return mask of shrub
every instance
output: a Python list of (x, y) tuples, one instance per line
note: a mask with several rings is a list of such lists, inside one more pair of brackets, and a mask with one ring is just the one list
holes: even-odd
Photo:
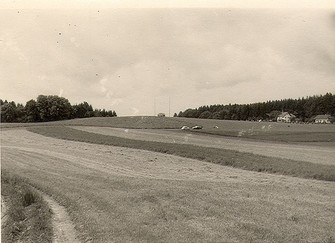
[(36, 197), (33, 192), (29, 191), (26, 191), (23, 197), (23, 206), (25, 207), (29, 206), (34, 203), (35, 203), (36, 199)]

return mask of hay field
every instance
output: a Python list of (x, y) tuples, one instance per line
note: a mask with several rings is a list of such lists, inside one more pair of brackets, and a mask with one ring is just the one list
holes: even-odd
[(331, 145), (317, 146), (310, 143), (306, 143), (302, 145), (298, 144), (290, 144), (275, 142), (267, 142), (250, 139), (222, 136), (217, 136), (201, 133), (197, 133), (190, 131), (183, 131), (168, 129), (126, 129), (106, 127), (74, 126), (72, 128), (92, 133), (113, 136), (130, 139), (150, 141), (179, 144), (189, 144), (204, 147), (233, 150), (278, 158), (282, 158), (313, 163), (335, 165), (335, 149)]
[[(1, 158), (2, 172), (20, 178), (49, 196), (66, 208), (77, 232), (77, 235), (82, 242), (116, 242), (133, 241), (202, 242), (206, 241), (245, 242), (334, 242), (335, 200), (334, 167), (333, 162), (325, 160), (315, 161), (312, 156), (298, 156), (301, 161), (288, 158), (269, 157), (257, 153), (256, 147), (249, 147), (252, 153), (238, 150), (238, 143), (244, 144), (255, 143), (269, 149), (259, 148), (269, 152), (278, 145), (293, 148), (292, 155), (296, 146), (312, 145), (315, 150), (332, 152), (332, 140), (328, 141), (328, 136), (332, 136), (333, 126), (295, 124), (289, 127), (285, 124), (279, 124), (268, 131), (263, 128), (264, 123), (189, 119), (183, 118), (126, 117), (122, 118), (90, 118), (57, 122), (26, 124), (1, 124)], [(281, 140), (275, 137), (288, 132), (306, 134), (301, 141)], [(198, 131), (182, 131), (178, 128), (184, 125), (202, 125), (205, 129)], [(258, 131), (252, 138), (239, 135), (240, 129)], [(321, 139), (311, 139), (312, 134), (320, 134)], [(272, 143), (262, 142), (261, 133)], [(227, 143), (220, 142), (216, 144), (216, 139), (226, 139)]]
[(134, 149), (62, 140), (43, 136), (21, 129), (3, 129), (1, 142), (2, 150), (2, 170), (20, 176), (42, 191), (51, 196), (67, 208), (82, 241), (106, 242), (115, 241), (167, 241), (171, 242), (182, 241), (194, 242), (213, 241), (242, 241), (265, 242), (312, 241), (316, 242), (329, 241), (335, 238), (333, 224), (335, 217), (334, 182), (321, 181), (247, 171), (197, 160), (159, 153)]
[(331, 146), (335, 147), (335, 124), (292, 124), (272, 122), (260, 122), (240, 121), (222, 120), (200, 119), (191, 118), (171, 117), (135, 116), (134, 116), (132, 117), (98, 117), (51, 122), (35, 123), (6, 123), (0, 124), (1, 129), (16, 127), (51, 126), (88, 126), (107, 127), (122, 128), (145, 129), (180, 129), (183, 125), (191, 127), (197, 125), (203, 126), (203, 130), (193, 130), (193, 132), (217, 135), (221, 136), (236, 137), (247, 139), (288, 143), (303, 144), (313, 144), (321, 146)]
[[(329, 150), (325, 160), (308, 162), (310, 161), (291, 160), (290, 155), (288, 159), (280, 154), (277, 158), (270, 150), (266, 151), (275, 157), (272, 157), (245, 152), (237, 151), (237, 147), (232, 149), (228, 149), (222, 148), (220, 142), (218, 148), (212, 145), (204, 146), (203, 142), (208, 143), (208, 140), (202, 141), (202, 137), (200, 137), (201, 144), (197, 138), (193, 139), (186, 137), (189, 141), (183, 144), (179, 143), (163, 142), (154, 141), (153, 136), (149, 136), (149, 132), (144, 132), (142, 140), (131, 139), (120, 136), (105, 135), (109, 132), (102, 128), (95, 128), (99, 131), (101, 129), (102, 134), (84, 131), (67, 127), (34, 127), (27, 130), (46, 136), (75, 141), (124, 147), (129, 148), (133, 148), (150, 151), (170, 154), (205, 161), (222, 165), (235, 167), (259, 172), (276, 173), (287, 175), (331, 181), (335, 181), (335, 167), (332, 158), (335, 151)], [(284, 153), (293, 152), (284, 147)], [(263, 148), (267, 149), (268, 144), (263, 144)], [(315, 151), (310, 151), (307, 155), (311, 154)], [(326, 160), (330, 158), (330, 162)], [(89, 130), (91, 127), (87, 127)], [(195, 137), (199, 137), (197, 134)]]

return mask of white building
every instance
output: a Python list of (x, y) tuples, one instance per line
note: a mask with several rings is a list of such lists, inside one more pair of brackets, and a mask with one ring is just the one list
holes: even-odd
[(293, 121), (296, 117), (296, 116), (287, 112), (282, 112), (277, 118), (277, 122), (285, 122), (289, 123)]
[(328, 115), (317, 115), (315, 118), (315, 123), (317, 123), (330, 124), (332, 119), (332, 116)]

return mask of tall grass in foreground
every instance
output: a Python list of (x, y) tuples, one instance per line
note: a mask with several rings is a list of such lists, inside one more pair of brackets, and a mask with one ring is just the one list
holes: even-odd
[(132, 148), (170, 154), (185, 157), (214, 163), (253, 171), (273, 173), (320, 180), (331, 181), (335, 181), (335, 166), (331, 165), (324, 165), (278, 158), (269, 157), (230, 150), (197, 146), (193, 145), (156, 142), (135, 140), (117, 137), (91, 133), (74, 129), (67, 127), (32, 127), (27, 130), (43, 135), (56, 138), (90, 143), (116, 146)]
[(37, 194), (35, 190), (28, 186), (24, 180), (16, 176), (10, 175), (8, 172), (1, 170), (1, 193), (2, 197), (5, 201), (6, 209), (5, 218), (2, 218), (2, 232), (1, 234), (2, 242), (52, 242), (52, 227), (51, 218), (52, 214), (46, 202)]

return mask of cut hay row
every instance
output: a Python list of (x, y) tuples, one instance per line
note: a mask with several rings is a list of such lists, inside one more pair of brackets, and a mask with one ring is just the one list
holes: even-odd
[(243, 169), (248, 170), (261, 172), (274, 173), (299, 177), (330, 181), (335, 181), (335, 166), (329, 165), (324, 165), (297, 161), (286, 159), (268, 157), (254, 154), (222, 149), (196, 146), (195, 145), (167, 143), (147, 141), (142, 141), (91, 133), (74, 129), (69, 127), (32, 127), (27, 130), (46, 136), (63, 139), (97, 144), (101, 144), (139, 149), (176, 155), (184, 157), (190, 158)]
[(191, 130), (194, 132), (198, 132), (206, 134), (235, 137), (268, 141), (305, 144), (316, 143), (322, 146), (335, 146), (335, 126), (332, 124), (328, 125), (320, 124), (290, 124), (274, 122), (260, 122), (238, 121), (224, 120), (202, 119), (191, 118), (169, 117), (136, 116), (132, 117), (100, 117), (77, 119), (63, 121), (36, 123), (10, 123), (0, 124), (1, 129), (20, 127), (51, 126), (91, 126), (104, 127), (123, 128), (146, 129), (179, 129), (185, 126), (191, 127), (198, 126), (203, 128), (199, 130)]

